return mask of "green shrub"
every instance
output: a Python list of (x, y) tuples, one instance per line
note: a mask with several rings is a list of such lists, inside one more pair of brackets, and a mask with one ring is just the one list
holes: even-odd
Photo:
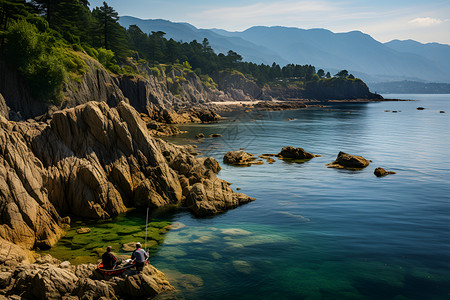
[(83, 44), (82, 46), (83, 46), (85, 52), (90, 56), (94, 58), (97, 58), (98, 56), (98, 51), (94, 48), (87, 44)]
[(188, 61), (184, 61), (182, 64), (184, 68), (191, 70), (192, 68), (192, 67), (189, 63)]
[(56, 104), (62, 99), (61, 90), (65, 77), (65, 69), (61, 62), (54, 56), (43, 55), (27, 67), (25, 74), (30, 84), (34, 95), (41, 100), (48, 100)]
[(44, 50), (43, 43), (41, 43), (41, 37), (35, 25), (31, 24), (24, 20), (19, 20), (11, 23), (6, 34), (7, 44), (5, 55), (6, 62), (12, 67), (20, 70), (26, 68), (31, 62), (39, 57)]
[(156, 77), (160, 77), (161, 75), (161, 70), (160, 72), (159, 68), (155, 67), (150, 67), (149, 70), (151, 71), (152, 75)]
[(97, 57), (98, 61), (110, 71), (114, 73), (118, 74), (122, 73), (122, 69), (116, 64), (117, 62), (113, 51), (102, 48), (98, 48), (98, 52)]
[(84, 50), (82, 46), (78, 44), (73, 44), (72, 47), (73, 50), (76, 51), (83, 52)]

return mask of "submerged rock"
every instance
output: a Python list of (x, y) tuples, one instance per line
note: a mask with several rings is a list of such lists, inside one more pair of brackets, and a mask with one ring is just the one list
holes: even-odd
[(283, 148), (282, 148), (281, 152), (276, 155), (282, 158), (297, 159), (311, 159), (317, 156), (311, 153), (306, 152), (303, 148), (295, 148), (291, 146), (287, 146)]
[(91, 229), (86, 227), (83, 227), (78, 229), (75, 231), (79, 234), (85, 234), (91, 232)]
[(369, 165), (369, 161), (364, 158), (361, 156), (351, 155), (340, 151), (335, 161), (326, 165), (331, 168), (337, 168), (356, 169), (361, 169), (366, 167)]
[(384, 169), (380, 167), (379, 167), (374, 170), (374, 174), (378, 177), (382, 177), (385, 176), (389, 174), (396, 174), (395, 172), (391, 171), (387, 171)]

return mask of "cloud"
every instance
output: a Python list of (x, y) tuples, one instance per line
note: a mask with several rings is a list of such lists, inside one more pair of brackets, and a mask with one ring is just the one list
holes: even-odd
[(435, 18), (425, 17), (420, 17), (410, 20), (408, 23), (418, 26), (422, 27), (426, 27), (438, 25), (444, 22), (448, 21), (448, 19), (444, 20), (439, 19)]

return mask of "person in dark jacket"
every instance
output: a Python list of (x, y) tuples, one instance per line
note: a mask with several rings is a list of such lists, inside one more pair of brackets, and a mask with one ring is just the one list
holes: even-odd
[(132, 254), (131, 259), (135, 259), (135, 262), (136, 270), (140, 272), (143, 268), (145, 264), (145, 262), (148, 258), (148, 256), (146, 252), (141, 248), (141, 245), (138, 241), (136, 244), (136, 249)]
[(117, 259), (115, 257), (112, 253), (112, 247), (110, 246), (109, 245), (106, 249), (106, 251), (102, 256), (103, 269), (110, 270), (115, 268), (117, 263)]

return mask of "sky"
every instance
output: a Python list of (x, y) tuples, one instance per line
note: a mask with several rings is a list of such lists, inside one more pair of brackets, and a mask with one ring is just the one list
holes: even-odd
[[(435, 42), (446, 44), (450, 44), (450, 0), (297, 0), (275, 1), (261, 0), (230, 0), (224, 1), (208, 0), (107, 0), (108, 5), (113, 7), (121, 16), (132, 16), (143, 19), (163, 19), (175, 22), (187, 22), (199, 28), (218, 28), (230, 31), (242, 31), (253, 26), (279, 26), (296, 27), (305, 29), (316, 28), (323, 28), (336, 32), (345, 32), (358, 30), (368, 34), (380, 42), (386, 42), (396, 39), (404, 40), (411, 39), (424, 43)], [(90, 0), (91, 7), (102, 6), (103, 0)]]

